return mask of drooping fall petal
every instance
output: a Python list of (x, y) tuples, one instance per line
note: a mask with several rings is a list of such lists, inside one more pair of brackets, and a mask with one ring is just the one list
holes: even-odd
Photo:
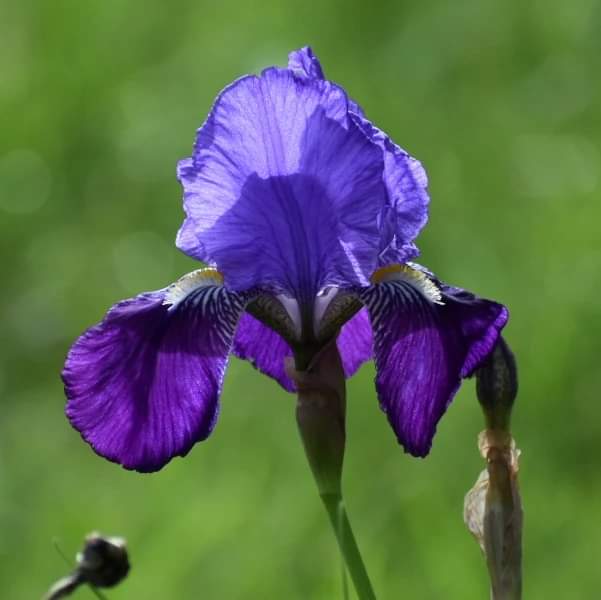
[(67, 399), (66, 414), (73, 425), (99, 454), (130, 469), (152, 471), (159, 469), (173, 457), (185, 455), (195, 443), (206, 438), (214, 427), (218, 413), (218, 401), (236, 324), (244, 302), (221, 286), (206, 286), (197, 289), (176, 306), (170, 307), (164, 304), (165, 291), (147, 293), (119, 303), (109, 311), (102, 322), (84, 333), (75, 343), (69, 352), (63, 373)]

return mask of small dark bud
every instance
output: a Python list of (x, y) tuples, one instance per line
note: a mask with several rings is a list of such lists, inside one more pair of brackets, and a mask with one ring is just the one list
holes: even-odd
[(517, 369), (515, 358), (504, 338), (500, 336), (495, 348), (485, 363), (476, 373), (476, 388), (478, 399), (485, 414), (487, 429), (509, 430), (511, 412), (514, 401), (517, 395), (518, 387)]
[(76, 559), (77, 565), (74, 571), (54, 584), (46, 595), (44, 600), (56, 600), (68, 596), (83, 584), (88, 584), (94, 588), (105, 588), (115, 586), (126, 577), (130, 569), (130, 565), (124, 538), (104, 537), (97, 533), (92, 533), (86, 537), (83, 550), (77, 554)]
[(78, 569), (83, 579), (96, 587), (111, 587), (117, 584), (125, 578), (129, 571), (130, 567), (125, 541), (121, 538), (104, 538), (95, 532), (86, 537), (84, 549), (77, 557)]

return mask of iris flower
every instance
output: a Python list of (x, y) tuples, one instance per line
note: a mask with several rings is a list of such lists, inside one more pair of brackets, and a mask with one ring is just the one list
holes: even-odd
[(441, 282), (430, 271), (412, 262), (418, 253), (414, 240), (427, 221), (428, 197), (426, 174), (420, 163), (371, 123), (342, 87), (325, 79), (321, 65), (309, 47), (290, 53), (288, 68), (272, 67), (234, 81), (219, 94), (204, 125), (198, 130), (192, 156), (178, 163), (178, 177), (183, 187), (185, 219), (176, 239), (177, 248), (206, 265), (163, 289), (144, 293), (114, 305), (101, 322), (84, 333), (72, 346), (63, 371), (69, 420), (96, 452), (128, 469), (156, 471), (176, 455), (185, 456), (195, 443), (208, 437), (218, 419), (220, 394), (230, 353), (245, 359), (289, 391), (295, 390), (284, 363), (293, 356), (300, 371), (328, 343), (337, 343), (346, 378), (354, 374), (363, 362), (375, 358), (377, 396), (401, 445), (415, 457), (428, 454), (437, 425), (460, 385), (490, 354), (508, 317), (506, 307)]

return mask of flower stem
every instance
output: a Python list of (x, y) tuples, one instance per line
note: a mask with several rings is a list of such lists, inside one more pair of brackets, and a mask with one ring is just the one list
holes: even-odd
[(480, 475), (475, 485), (467, 494), (464, 506), (464, 521), (484, 552), (490, 579), (492, 600), (520, 600), (522, 585), (522, 539), (523, 513), (518, 481), (519, 458), (520, 452), (516, 447), (510, 431), (511, 412), (518, 392), (518, 382), (516, 361), (506, 341), (501, 337), (491, 355), (476, 373), (478, 399), (483, 411), (487, 428), (479, 436), (478, 444), (481, 455), (486, 461), (486, 469)]
[[(346, 398), (344, 373), (335, 340), (311, 358), (308, 363), (295, 355), (296, 365), (288, 363), (285, 368), (295, 383), (298, 392), (296, 415), (299, 430), (307, 458), (321, 498), (328, 513), (344, 562), (353, 582), (359, 600), (375, 600), (375, 595), (357, 545), (342, 499), (341, 483), (345, 443), (345, 428)], [(343, 576), (343, 591), (346, 595), (346, 581)]]
[(321, 498), (326, 509), (342, 555), (358, 596), (359, 600), (375, 600), (376, 598), (352, 530), (341, 495), (337, 494), (321, 494)]

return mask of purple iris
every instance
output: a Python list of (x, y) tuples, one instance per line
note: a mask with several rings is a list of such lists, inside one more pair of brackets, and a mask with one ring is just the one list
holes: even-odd
[(165, 289), (142, 294), (114, 305), (101, 323), (85, 332), (70, 349), (63, 374), (67, 398), (66, 416), (97, 453), (130, 469), (154, 472), (176, 455), (183, 455), (211, 433), (218, 417), (220, 393), (229, 355), (232, 351), (293, 392), (295, 386), (285, 371), (285, 360), (293, 356), (300, 371), (320, 349), (335, 339), (348, 378), (367, 360), (375, 358), (377, 394), (400, 443), (414, 456), (428, 454), (436, 426), (460, 385), (489, 356), (509, 315), (504, 306), (442, 283), (424, 268), (410, 262), (418, 253), (413, 241), (427, 221), (427, 177), (421, 165), (367, 120), (361, 108), (337, 85), (325, 79), (320, 64), (309, 47), (290, 53), (288, 68), (269, 67), (258, 76), (243, 76), (222, 91), (197, 136), (192, 157), (180, 161), (177, 174), (184, 188), (185, 220), (177, 236), (177, 246), (185, 253), (211, 266), (192, 272)]

